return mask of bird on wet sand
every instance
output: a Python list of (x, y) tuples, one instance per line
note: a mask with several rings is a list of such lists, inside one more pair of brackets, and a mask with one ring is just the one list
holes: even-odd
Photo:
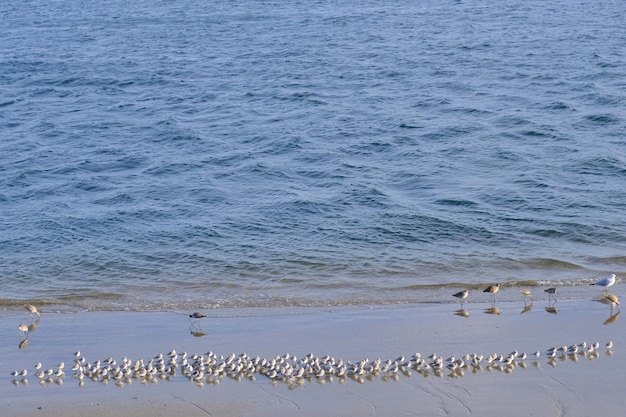
[(492, 295), (494, 300), (495, 300), (495, 294), (499, 291), (500, 287), (500, 284), (498, 283), (499, 284), (491, 285), (482, 291), (484, 292), (493, 294)]
[(549, 301), (551, 297), (552, 298), (555, 299), (555, 295), (557, 292), (557, 288), (555, 287), (550, 287), (552, 288), (545, 289), (544, 292), (548, 293), (549, 297)]
[(207, 317), (207, 316), (199, 312), (195, 312), (191, 314), (190, 313), (189, 317), (194, 319), (199, 320), (199, 319)]
[(528, 297), (533, 298), (533, 296), (532, 292), (528, 289), (523, 289), (519, 291), (523, 296), (524, 294), (524, 301), (526, 301)]
[(198, 312), (195, 312), (189, 315), (190, 319), (194, 319), (192, 326), (194, 326), (198, 323), (200, 319), (207, 317), (207, 316), (202, 313)]
[(30, 315), (31, 318), (36, 316), (38, 318), (40, 317), (40, 313), (37, 308), (33, 305), (29, 304), (25, 304), (23, 307), (27, 310), (29, 311)]
[(596, 282), (589, 285), (600, 286), (605, 287), (605, 289), (608, 293), (608, 287), (609, 287), (615, 284), (616, 280), (616, 274), (612, 274), (608, 276), (603, 278)]
[(24, 324), (20, 324), (17, 328), (19, 331), (21, 336), (28, 337), (28, 330), (29, 332), (28, 326)]
[(469, 293), (470, 292), (466, 289), (464, 290), (453, 294), (453, 296), (459, 299), (462, 306), (463, 303), (463, 300), (468, 297)]

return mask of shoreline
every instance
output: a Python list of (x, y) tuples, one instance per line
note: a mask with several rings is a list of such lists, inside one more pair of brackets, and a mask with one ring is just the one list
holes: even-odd
[[(622, 352), (626, 339), (618, 314), (611, 315), (609, 306), (593, 300), (560, 300), (553, 304), (537, 300), (530, 308), (522, 302), (473, 303), (464, 305), (466, 315), (459, 314), (459, 303), (325, 308), (291, 308), (212, 310), (204, 312), (210, 316), (193, 325), (188, 316), (173, 312), (119, 312), (43, 313), (36, 329), (30, 333), (27, 346), (21, 350), (16, 324), (27, 316), (21, 312), (1, 318), (2, 338), (0, 369), (0, 414), (7, 416), (92, 415), (106, 417), (128, 415), (206, 415), (249, 416), (280, 415), (392, 415), (403, 414), (432, 415), (436, 413), (498, 415), (505, 411), (510, 415), (591, 415), (600, 411), (617, 413), (620, 407), (614, 404), (626, 360)], [(81, 387), (70, 369), (78, 349), (88, 362), (114, 357), (119, 363), (123, 357), (144, 362), (173, 350), (201, 355), (211, 351), (225, 358), (231, 354), (270, 359), (288, 354), (301, 358), (311, 353), (319, 359), (327, 355), (350, 362), (380, 358), (382, 362), (416, 354), (447, 356), (507, 354), (515, 350), (529, 354), (512, 368), (482, 365), (477, 369), (469, 366), (460, 372), (422, 372), (416, 368), (366, 375), (362, 378), (313, 377), (296, 384), (273, 380), (256, 372), (252, 378), (203, 378), (200, 385), (177, 372), (171, 379), (135, 380), (116, 385), (114, 380), (85, 379)], [(552, 362), (544, 355), (549, 347), (597, 341), (602, 345), (595, 355), (560, 355)], [(32, 365), (41, 361), (44, 368), (54, 367), (63, 360), (66, 364), (65, 377), (39, 383)], [(14, 370), (28, 369), (27, 384), (8, 375)], [(616, 346), (608, 353), (603, 347), (610, 339)], [(542, 356), (536, 359), (529, 356), (538, 349)]]
[[(146, 288), (142, 287), (120, 288), (118, 293), (109, 288), (105, 292), (90, 290), (71, 291), (63, 294), (32, 294), (24, 299), (22, 292), (10, 296), (11, 291), (0, 299), (0, 317), (15, 309), (19, 310), (24, 303), (36, 305), (46, 310), (66, 313), (92, 311), (127, 311), (158, 312), (184, 310), (257, 310), (279, 309), (285, 306), (296, 308), (324, 308), (365, 307), (373, 305), (395, 305), (451, 303), (457, 301), (451, 295), (465, 289), (469, 290), (469, 297), (465, 300), (468, 305), (490, 301), (491, 297), (482, 290), (497, 281), (502, 285), (497, 297), (501, 302), (521, 300), (520, 290), (525, 289), (534, 292), (538, 301), (549, 298), (543, 291), (551, 286), (558, 289), (557, 299), (587, 300), (591, 294), (601, 297), (601, 287), (589, 287), (605, 274), (571, 277), (552, 271), (551, 279), (537, 278), (527, 280), (522, 277), (502, 277), (495, 281), (481, 279), (475, 282), (417, 282), (404, 283), (382, 280), (380, 286), (323, 285), (279, 286), (270, 290), (250, 288), (213, 289), (208, 286), (176, 287), (176, 291), (170, 291), (166, 288)], [(622, 280), (618, 274), (616, 285), (610, 289), (619, 293)]]

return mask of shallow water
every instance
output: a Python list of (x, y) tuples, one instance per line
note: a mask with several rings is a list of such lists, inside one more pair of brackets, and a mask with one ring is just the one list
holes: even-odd
[(625, 116), (623, 2), (581, 2), (563, 7), (542, 2), (404, 1), (391, 5), (370, 1), (244, 3), (184, 1), (178, 2), (92, 2), (4, 3), (1, 8), (0, 74), (4, 91), (0, 100), (0, 223), (4, 225), (0, 238), (0, 303), (9, 306), (23, 300), (100, 309), (171, 309), (193, 307), (357, 304), (448, 300), (451, 287), (479, 288), (492, 282), (543, 287), (555, 285), (576, 297), (601, 275), (626, 273)]

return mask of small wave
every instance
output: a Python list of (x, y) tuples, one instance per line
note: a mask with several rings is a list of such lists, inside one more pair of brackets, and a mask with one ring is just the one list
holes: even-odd
[(471, 207), (475, 207), (479, 205), (476, 202), (468, 200), (460, 199), (439, 199), (435, 201), (435, 204), (437, 204), (445, 206), (452, 206)]
[(620, 122), (620, 120), (618, 117), (611, 114), (597, 114), (593, 115), (589, 115), (584, 118), (587, 121), (597, 124), (605, 125), (610, 124), (616, 124)]
[[(519, 262), (525, 266), (530, 268), (553, 269), (578, 270), (582, 270), (585, 268), (583, 266), (570, 262), (556, 259), (546, 258), (539, 258), (537, 259), (523, 260)], [(544, 236), (548, 236), (554, 234), (559, 235), (560, 233), (556, 231), (537, 231), (536, 233)]]

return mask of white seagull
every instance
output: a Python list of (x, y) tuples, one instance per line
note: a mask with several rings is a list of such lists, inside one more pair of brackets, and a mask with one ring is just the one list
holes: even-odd
[(615, 284), (616, 280), (616, 274), (612, 274), (608, 276), (604, 278), (603, 278), (596, 282), (589, 285), (601, 286), (605, 287), (605, 288), (608, 292), (608, 287), (609, 287)]

